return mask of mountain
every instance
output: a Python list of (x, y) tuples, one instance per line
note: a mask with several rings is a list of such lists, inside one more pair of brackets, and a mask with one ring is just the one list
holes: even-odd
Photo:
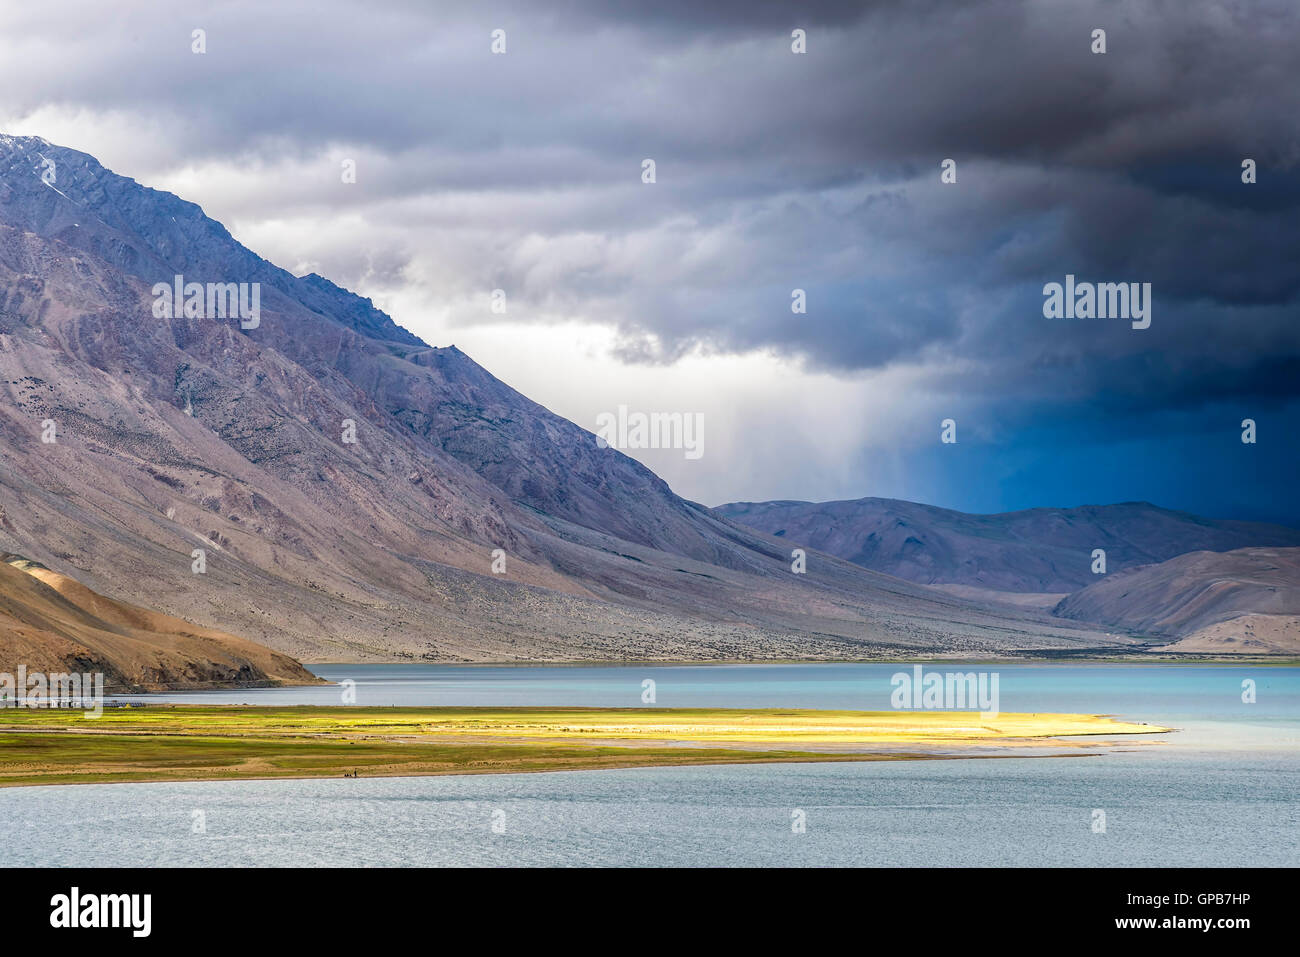
[(95, 593), (78, 582), (15, 554), (0, 555), (0, 673), (17, 675), (20, 665), (45, 674), (101, 672), (108, 691), (134, 692), (170, 689), (318, 683), (318, 679), (291, 658), (247, 641), (174, 618), (115, 601)]
[(1261, 615), (1252, 613), (1210, 625), (1172, 643), (1151, 649), (1156, 652), (1204, 655), (1240, 654), (1300, 656), (1300, 615)]
[[(28, 554), (106, 594), (238, 634), (304, 660), (486, 660), (852, 658), (920, 650), (980, 654), (1009, 649), (1095, 647), (1115, 640), (1033, 609), (992, 609), (811, 551), (806, 574), (792, 574), (790, 545), (680, 498), (650, 470), (510, 388), (453, 346), (430, 347), (365, 300), (318, 276), (296, 277), (253, 254), (195, 205), (108, 171), (91, 156), (34, 138), (0, 137), (0, 548)], [(260, 283), (260, 321), (156, 315), (155, 283), (169, 287), (178, 274), (188, 283)], [(196, 548), (207, 556), (204, 573), (191, 569)], [(47, 421), (55, 424), (54, 442), (41, 442)]]
[(1159, 563), (1113, 573), (1062, 600), (1054, 611), (1058, 616), (1095, 622), (1137, 633), (1176, 637), (1184, 640), (1168, 647), (1172, 650), (1281, 652), (1295, 654), (1300, 650), (1300, 548), (1245, 548), (1222, 553), (1197, 551)]
[(1092, 573), (1093, 549), (1104, 548), (1107, 572), (1159, 562), (1192, 551), (1224, 552), (1250, 546), (1300, 546), (1300, 530), (1261, 523), (1213, 520), (1144, 503), (1038, 509), (978, 516), (930, 506), (882, 498), (865, 499), (819, 503), (783, 501), (726, 504), (714, 510), (717, 514), (780, 538), (790, 543), (822, 550), (863, 567), (920, 583), (963, 586), (954, 593), (974, 597), (984, 590), (999, 592), (1064, 594), (1092, 585), (1098, 578)]

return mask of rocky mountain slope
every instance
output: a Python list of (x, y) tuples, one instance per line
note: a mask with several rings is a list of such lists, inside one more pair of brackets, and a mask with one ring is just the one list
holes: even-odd
[(1260, 523), (1213, 520), (1144, 503), (1131, 503), (1063, 509), (1041, 508), (1000, 514), (976, 515), (891, 499), (867, 498), (858, 500), (816, 503), (784, 501), (728, 504), (714, 510), (719, 514), (797, 545), (815, 548), (870, 569), (924, 584), (941, 583), (1013, 593), (1068, 593), (1093, 585), (1099, 579), (1092, 573), (1093, 549), (1105, 549), (1107, 573), (1162, 561), (1195, 550), (1222, 552), (1249, 546), (1300, 546), (1300, 530)]
[[(1056, 615), (1147, 634), (1186, 637), (1251, 614), (1264, 617), (1300, 616), (1300, 548), (1246, 548), (1220, 553), (1199, 550), (1167, 561), (1117, 572), (1065, 598), (1055, 608)], [(1220, 628), (1214, 633), (1226, 636), (1230, 633)]]
[[(506, 386), (454, 347), (430, 348), (368, 302), (317, 276), (295, 277), (248, 251), (195, 205), (116, 175), (85, 154), (29, 138), (0, 138), (0, 548), (30, 555), (102, 592), (244, 636), (306, 660), (871, 657), (911, 649), (974, 654), (1006, 649), (1097, 646), (1109, 638), (1033, 609), (990, 609), (812, 551), (803, 575), (790, 571), (790, 545), (679, 498), (649, 470)], [(261, 312), (255, 329), (231, 319), (155, 316), (153, 286), (178, 276), (198, 283), (259, 283)], [(205, 552), (206, 570), (192, 571), (194, 549)]]
[(17, 555), (0, 555), (0, 673), (17, 675), (21, 664), (33, 673), (104, 673), (105, 690), (115, 692), (317, 683), (319, 679), (288, 657), (239, 638), (99, 595), (76, 581)]
[(1300, 616), (1247, 614), (1202, 628), (1183, 638), (1152, 650), (1158, 652), (1199, 655), (1247, 654), (1252, 655), (1282, 655), (1300, 658)]

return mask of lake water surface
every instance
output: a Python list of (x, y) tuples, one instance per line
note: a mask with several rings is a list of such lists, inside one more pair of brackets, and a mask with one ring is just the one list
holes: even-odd
[[(99, 785), (0, 789), (0, 835), (7, 865), (583, 865), (909, 865), (913, 866), (1110, 865), (1297, 866), (1300, 856), (1300, 669), (1251, 665), (1085, 664), (926, 665), (926, 670), (998, 672), (1001, 710), (1105, 713), (1177, 728), (1177, 732), (1093, 756), (671, 768), (411, 778)], [(359, 705), (540, 705), (641, 706), (644, 679), (654, 679), (657, 707), (785, 707), (888, 710), (892, 675), (911, 666), (878, 663), (701, 666), (317, 666), (312, 669), (332, 681), (353, 680)], [(327, 687), (150, 696), (151, 700), (264, 704), (339, 704), (340, 688)], [(1242, 702), (1242, 682), (1255, 682), (1256, 703)], [(1093, 830), (1098, 811), (1105, 814), (1105, 833)]]

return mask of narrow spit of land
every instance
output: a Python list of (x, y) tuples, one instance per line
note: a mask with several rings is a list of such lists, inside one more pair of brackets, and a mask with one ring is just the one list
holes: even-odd
[(487, 773), (729, 763), (894, 760), (973, 756), (990, 748), (1079, 748), (1088, 736), (1152, 735), (1171, 729), (1087, 714), (1003, 714), (989, 718), (974, 712), (873, 712), (770, 709), (456, 708), (348, 707), (153, 706), (107, 710), (96, 719), (75, 711), (0, 708), (0, 785)]

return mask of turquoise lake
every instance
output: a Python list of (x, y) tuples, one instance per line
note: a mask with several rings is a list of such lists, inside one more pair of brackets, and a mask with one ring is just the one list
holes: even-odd
[[(6, 865), (372, 865), (1003, 866), (1297, 866), (1300, 853), (1300, 669), (1254, 665), (1004, 664), (928, 664), (925, 670), (998, 672), (1001, 710), (1102, 712), (1178, 730), (1084, 757), (1022, 758), (701, 767), (408, 778), (27, 787), (0, 790), (0, 832)], [(654, 680), (657, 707), (785, 707), (888, 710), (892, 675), (910, 664), (765, 664), (704, 666), (507, 666), (341, 665), (312, 667), (330, 681), (354, 680), (359, 705), (538, 705), (641, 706), (644, 680)], [(339, 686), (149, 696), (151, 700), (264, 704), (340, 704)], [(1254, 682), (1256, 702), (1242, 702), (1242, 685)], [(1096, 831), (1097, 812), (1104, 813), (1105, 832)]]

